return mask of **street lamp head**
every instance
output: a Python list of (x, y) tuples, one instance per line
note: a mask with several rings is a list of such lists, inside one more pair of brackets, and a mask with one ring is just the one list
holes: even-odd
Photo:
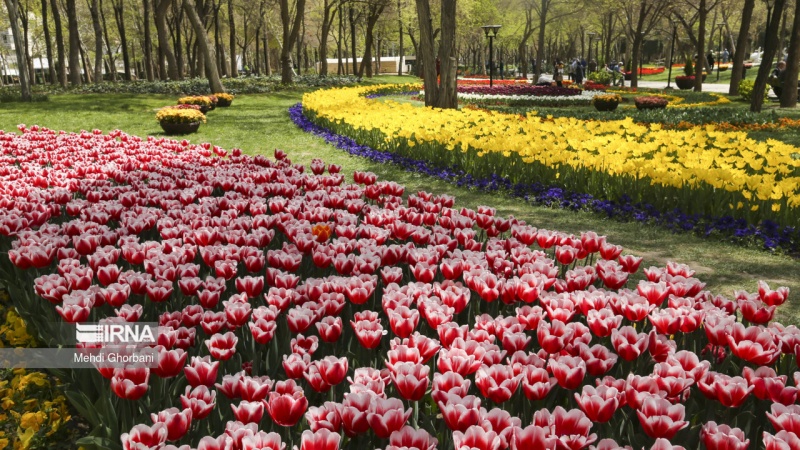
[(486, 25), (481, 27), (484, 31), (486, 37), (496, 37), (501, 27), (501, 25)]

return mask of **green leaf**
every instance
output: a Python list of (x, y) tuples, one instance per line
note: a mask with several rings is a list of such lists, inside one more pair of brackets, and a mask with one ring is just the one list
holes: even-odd
[(111, 440), (111, 439), (95, 436), (86, 436), (76, 441), (75, 444), (78, 446), (86, 448), (87, 450), (91, 449), (104, 450), (118, 450), (122, 449), (121, 442)]

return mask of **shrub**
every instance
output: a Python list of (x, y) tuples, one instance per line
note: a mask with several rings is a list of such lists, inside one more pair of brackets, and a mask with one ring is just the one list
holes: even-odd
[(634, 100), (636, 108), (641, 110), (652, 109), (664, 109), (669, 102), (666, 98), (654, 96), (645, 96), (641, 97), (636, 97)]
[(694, 72), (694, 68), (692, 62), (690, 58), (687, 58), (685, 63), (684, 70), (687, 77), (692, 76), (693, 76)]
[[(195, 78), (178, 81), (157, 81), (149, 82), (144, 80), (117, 82), (109, 82), (86, 84), (75, 87), (71, 86), (65, 89), (55, 85), (33, 85), (35, 101), (46, 101), (48, 95), (56, 95), (68, 93), (79, 94), (125, 94), (130, 95), (145, 94), (168, 95), (206, 95), (211, 94), (207, 79)], [(333, 76), (321, 77), (314, 75), (294, 77), (294, 85), (282, 85), (280, 76), (243, 77), (228, 79), (223, 79), (223, 84), (229, 92), (236, 94), (252, 94), (322, 87), (351, 86), (359, 82), (358, 78), (350, 76)], [(19, 101), (19, 88), (15, 86), (0, 87), (0, 101)], [(4, 99), (9, 94), (9, 100)]]
[(591, 73), (588, 76), (588, 80), (592, 81), (598, 84), (607, 85), (611, 84), (611, 75), (607, 72), (603, 70), (599, 70)]
[[(5, 103), (22, 102), (21, 96), (19, 92), (14, 90), (9, 90), (0, 92), (0, 103)], [(31, 98), (31, 102), (46, 102), (50, 100), (47, 94), (42, 94), (34, 93)]]
[[(754, 81), (745, 79), (739, 82), (739, 94), (745, 101), (749, 102), (752, 100), (752, 96), (754, 89)], [(764, 97), (768, 95), (769, 86), (765, 86)]]
[(170, 123), (195, 123), (199, 122), (204, 123), (206, 122), (206, 117), (200, 110), (169, 106), (159, 110), (156, 116), (156, 120), (159, 122)]

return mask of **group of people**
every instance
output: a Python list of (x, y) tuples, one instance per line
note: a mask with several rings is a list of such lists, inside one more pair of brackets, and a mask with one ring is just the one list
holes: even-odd
[(577, 84), (582, 84), (587, 74), (597, 70), (597, 62), (593, 59), (588, 62), (583, 58), (574, 58), (572, 61), (565, 65), (561, 60), (555, 60), (553, 68), (553, 81), (555, 81), (558, 86), (562, 86), (564, 80), (564, 76), (567, 75), (570, 80)]
[[(537, 84), (549, 84), (554, 81), (558, 87), (563, 86), (564, 77), (567, 76), (569, 80), (577, 84), (583, 84), (584, 80), (588, 74), (600, 70), (596, 60), (587, 61), (582, 58), (576, 58), (566, 64), (559, 59), (556, 59), (553, 64), (552, 81), (543, 76), (539, 79)], [(624, 64), (622, 60), (618, 62), (612, 62), (605, 65), (602, 69), (611, 74), (613, 85), (624, 86)]]

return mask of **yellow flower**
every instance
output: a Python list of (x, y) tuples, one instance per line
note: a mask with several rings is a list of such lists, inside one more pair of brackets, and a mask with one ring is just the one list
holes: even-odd
[(38, 432), (47, 417), (47, 416), (43, 411), (39, 411), (37, 412), (28, 412), (22, 415), (20, 422), (20, 426), (24, 429), (32, 429)]
[(187, 96), (178, 99), (178, 104), (187, 104), (205, 106), (212, 106), (213, 102), (210, 97), (206, 96)]
[(22, 377), (17, 387), (20, 390), (24, 390), (31, 384), (41, 387), (49, 385), (49, 381), (46, 379), (45, 375), (41, 372), (33, 372)]
[(206, 117), (202, 112), (191, 109), (180, 109), (169, 107), (160, 109), (156, 116), (156, 120), (160, 122), (165, 121), (172, 123), (194, 123), (199, 122), (206, 123)]
[[(757, 211), (761, 201), (769, 201), (770, 207), (753, 216), (758, 219), (780, 212), (783, 219), (797, 217), (800, 203), (800, 159), (795, 158), (800, 151), (797, 147), (772, 139), (758, 143), (742, 131), (733, 131), (720, 127), (688, 124), (680, 129), (665, 129), (657, 124), (648, 126), (635, 123), (632, 119), (601, 121), (545, 117), (529, 114), (525, 117), (475, 109), (447, 110), (417, 107), (409, 103), (364, 99), (368, 94), (413, 89), (406, 85), (401, 88), (396, 86), (364, 86), (314, 91), (303, 96), (304, 111), (315, 121), (353, 137), (357, 135), (376, 143), (383, 150), (395, 151), (400, 147), (411, 154), (421, 156), (433, 150), (460, 149), (450, 157), (481, 170), (488, 164), (496, 165), (498, 171), (521, 172), (574, 180), (573, 174), (578, 174), (599, 191), (604, 191), (604, 177), (610, 177), (615, 189), (638, 189), (649, 186), (659, 189), (685, 189), (690, 202), (694, 201), (693, 192), (722, 197), (715, 203), (737, 209)], [(729, 102), (726, 96), (714, 94), (713, 104)], [(783, 210), (771, 211), (779, 203)], [(699, 104), (680, 104), (685, 108)], [(782, 208), (784, 200), (790, 211)]]
[(15, 449), (26, 449), (30, 448), (32, 438), (36, 435), (36, 430), (29, 428), (23, 431), (20, 427), (17, 430), (17, 437), (18, 439), (15, 443)]

